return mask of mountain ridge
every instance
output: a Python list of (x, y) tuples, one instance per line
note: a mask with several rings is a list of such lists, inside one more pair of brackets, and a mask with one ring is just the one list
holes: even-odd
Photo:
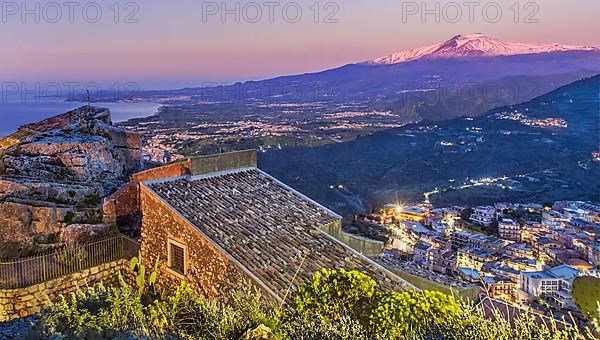
[(384, 65), (397, 64), (421, 59), (422, 58), (455, 58), (486, 57), (549, 53), (575, 51), (594, 52), (600, 52), (600, 48), (589, 46), (583, 46), (567, 45), (555, 43), (549, 44), (530, 44), (505, 41), (487, 36), (481, 33), (473, 33), (469, 34), (459, 34), (443, 42), (423, 47), (398, 52), (369, 61), (363, 63), (375, 65)]

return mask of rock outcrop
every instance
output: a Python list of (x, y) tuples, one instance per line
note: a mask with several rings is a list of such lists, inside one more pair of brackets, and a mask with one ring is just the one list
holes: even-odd
[(72, 245), (84, 242), (100, 235), (104, 235), (110, 232), (111, 228), (109, 225), (101, 224), (97, 225), (85, 224), (72, 224), (67, 227), (63, 228), (60, 232), (59, 241), (68, 244)]
[(103, 221), (100, 207), (101, 199), (113, 192), (127, 180), (129, 175), (141, 169), (142, 153), (142, 138), (140, 134), (112, 126), (110, 110), (86, 106), (39, 122), (23, 126), (16, 132), (0, 140), (0, 258), (19, 256), (54, 241), (58, 241), (62, 229), (72, 224), (95, 224)]

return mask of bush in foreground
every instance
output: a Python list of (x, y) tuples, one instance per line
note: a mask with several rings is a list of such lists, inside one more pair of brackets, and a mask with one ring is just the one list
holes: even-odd
[(573, 283), (572, 292), (575, 303), (583, 314), (588, 318), (593, 318), (597, 311), (598, 306), (597, 305), (600, 301), (600, 278), (589, 276), (582, 276), (576, 278)]
[(246, 331), (265, 323), (270, 324), (261, 307), (260, 296), (243, 293), (232, 297), (232, 304), (226, 304), (213, 300), (206, 299), (184, 283), (173, 292), (148, 303), (143, 294), (121, 281), (120, 287), (105, 287), (101, 284), (77, 292), (68, 297), (62, 297), (58, 303), (53, 304), (45, 311), (42, 321), (45, 335), (52, 335), (65, 338), (115, 338), (124, 337), (145, 338), (220, 339), (239, 339)]
[(306, 316), (314, 314), (333, 320), (338, 320), (345, 316), (350, 316), (357, 319), (363, 311), (369, 304), (371, 299), (375, 292), (376, 282), (370, 277), (362, 273), (355, 271), (347, 271), (343, 269), (332, 271), (323, 269), (314, 275), (312, 282), (308, 282), (300, 286), (297, 296), (295, 297), (296, 311)]
[(295, 299), (295, 309), (270, 309), (265, 307), (257, 291), (241, 291), (230, 297), (228, 304), (206, 298), (184, 283), (171, 293), (152, 296), (156, 298), (148, 299), (148, 294), (128, 286), (121, 280), (120, 287), (105, 287), (100, 285), (80, 291), (50, 306), (44, 314), (42, 323), (45, 334), (61, 338), (158, 338), (181, 339), (307, 339), (339, 340), (350, 339), (493, 339), (497, 340), (532, 339), (594, 339), (589, 331), (570, 328), (559, 330), (555, 322), (539, 323), (529, 314), (518, 315), (509, 323), (498, 314), (491, 318), (485, 316), (481, 310), (438, 292), (405, 292), (401, 293), (377, 290), (375, 282), (368, 276), (355, 272), (321, 270), (312, 281), (302, 284)]
[(456, 320), (462, 313), (462, 306), (457, 302), (452, 297), (439, 292), (423, 291), (424, 292), (410, 291), (400, 293), (392, 291), (377, 294), (376, 298), (368, 314), (368, 323), (370, 328), (377, 334), (383, 335), (388, 338), (397, 338), (405, 336), (413, 336), (422, 337), (435, 332), (439, 326), (447, 319)]

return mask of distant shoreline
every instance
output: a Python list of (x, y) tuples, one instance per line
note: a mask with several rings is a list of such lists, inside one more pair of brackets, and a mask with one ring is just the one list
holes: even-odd
[[(55, 102), (0, 102), (0, 119), (3, 121), (0, 129), (0, 136), (5, 136), (10, 134), (17, 130), (20, 126), (42, 120), (71, 110), (86, 105), (86, 102), (72, 101), (57, 101)], [(92, 105), (96, 106), (105, 107), (111, 110), (113, 123), (123, 122), (131, 119), (151, 116), (157, 113), (162, 105), (157, 103), (139, 101), (141, 102), (93, 102)]]

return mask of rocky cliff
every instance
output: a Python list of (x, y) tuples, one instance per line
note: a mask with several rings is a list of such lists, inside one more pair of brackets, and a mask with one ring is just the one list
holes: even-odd
[(127, 180), (128, 176), (141, 169), (142, 135), (112, 126), (110, 110), (86, 106), (39, 122), (23, 126), (18, 131), (0, 140), (0, 258), (14, 257), (56, 245), (60, 240), (61, 229), (73, 224), (102, 223), (102, 215), (100, 208), (101, 198), (107, 196)]

